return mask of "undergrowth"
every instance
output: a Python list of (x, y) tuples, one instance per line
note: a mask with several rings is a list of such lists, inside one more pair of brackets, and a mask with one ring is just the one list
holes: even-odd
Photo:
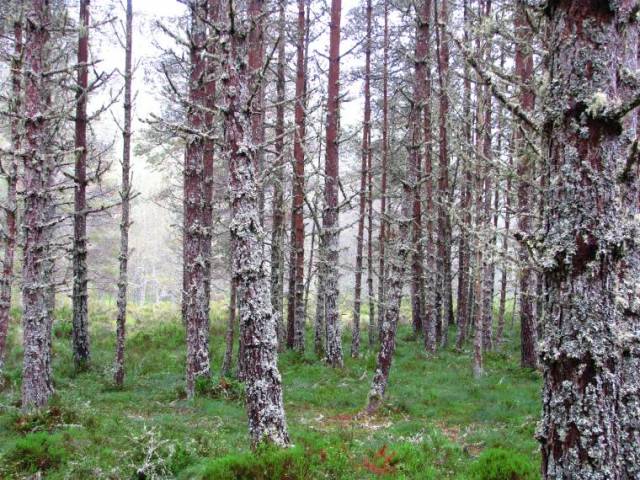
[[(129, 312), (125, 387), (113, 388), (112, 375), (116, 305), (104, 302), (91, 305), (92, 365), (88, 372), (75, 373), (70, 347), (70, 309), (66, 305), (57, 310), (53, 333), (55, 395), (48, 410), (26, 414), (20, 411), (21, 337), (17, 310), (11, 326), (9, 351), (0, 394), (0, 478), (75, 478), (116, 479), (139, 478), (296, 480), (303, 479), (387, 479), (528, 480), (539, 478), (539, 458), (534, 432), (539, 412), (539, 373), (519, 369), (517, 332), (511, 331), (500, 351), (486, 355), (486, 376), (476, 381), (471, 374), (471, 350), (444, 349), (434, 357), (425, 356), (420, 338), (415, 338), (409, 326), (401, 326), (386, 401), (375, 418), (355, 419), (365, 403), (377, 352), (364, 348), (359, 359), (345, 358), (344, 369), (330, 369), (316, 359), (310, 343), (304, 354), (284, 352), (280, 355), (287, 419), (293, 447), (284, 450), (266, 446), (255, 452), (249, 451), (243, 385), (235, 379), (215, 377), (198, 383), (196, 399), (188, 400), (184, 394), (185, 336), (177, 307), (169, 304), (132, 306)], [(223, 302), (213, 305), (211, 324), (212, 366), (218, 369), (222, 362), (226, 310)], [(345, 353), (351, 341), (345, 334)]]

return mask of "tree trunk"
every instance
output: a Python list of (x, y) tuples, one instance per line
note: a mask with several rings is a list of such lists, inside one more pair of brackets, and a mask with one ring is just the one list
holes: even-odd
[(125, 83), (124, 96), (124, 118), (123, 141), (122, 174), (122, 187), (121, 191), (122, 207), (120, 230), (120, 248), (117, 305), (118, 310), (117, 319), (116, 346), (116, 353), (114, 373), (114, 381), (117, 387), (122, 387), (124, 379), (124, 360), (128, 278), (127, 273), (129, 249), (128, 245), (131, 188), (130, 179), (130, 173), (132, 106), (132, 33), (133, 21), (132, 0), (127, 0), (126, 13), (125, 68), (124, 79)]
[(24, 212), (23, 216), (24, 234), (22, 285), (23, 318), (23, 339), (24, 353), (22, 383), (22, 409), (39, 408), (46, 406), (53, 390), (49, 368), (51, 341), (50, 319), (47, 303), (48, 280), (43, 256), (47, 255), (49, 241), (47, 221), (47, 215), (51, 200), (49, 189), (53, 168), (47, 149), (49, 134), (47, 79), (41, 74), (47, 69), (47, 45), (49, 38), (48, 24), (49, 20), (48, 2), (44, 0), (32, 0), (27, 4), (26, 19), (26, 34), (24, 50), (24, 60), (26, 69), (25, 94), (25, 128), (26, 138), (24, 154)]
[(546, 114), (542, 151), (546, 153), (550, 187), (545, 212), (545, 228), (541, 262), (546, 289), (544, 340), (539, 347), (544, 376), (543, 399), (543, 417), (538, 432), (542, 450), (542, 475), (544, 479), (571, 478), (608, 479), (613, 480), (638, 478), (638, 459), (640, 455), (637, 374), (627, 377), (627, 367), (638, 363), (638, 275), (640, 266), (637, 242), (637, 175), (629, 175), (631, 139), (635, 138), (635, 122), (622, 118), (638, 100), (638, 82), (625, 80), (627, 72), (637, 70), (624, 58), (637, 44), (637, 1), (624, 0), (617, 2), (555, 2), (547, 7), (549, 51), (549, 89), (544, 110)]
[[(243, 353), (246, 401), (251, 441), (254, 447), (263, 442), (269, 442), (283, 447), (289, 444), (282, 394), (282, 382), (277, 363), (277, 336), (274, 316), (270, 300), (269, 281), (266, 270), (265, 254), (262, 243), (262, 228), (259, 216), (259, 199), (256, 167), (257, 149), (263, 147), (254, 141), (251, 120), (251, 98), (262, 79), (254, 75), (247, 75), (246, 69), (255, 73), (255, 66), (264, 60), (255, 56), (257, 48), (255, 35), (250, 34), (262, 20), (263, 0), (250, 0), (248, 7), (246, 29), (237, 24), (243, 19), (232, 3), (228, 16), (228, 23), (223, 44), (226, 74), (223, 78), (225, 101), (225, 142), (228, 148), (230, 196), (232, 205), (232, 219), (230, 224), (233, 280), (236, 284)], [(246, 59), (245, 51), (249, 51), (249, 60)]]
[(190, 104), (187, 113), (187, 121), (191, 129), (197, 133), (188, 138), (184, 162), (184, 209), (183, 250), (184, 259), (183, 272), (184, 291), (183, 296), (183, 318), (187, 331), (187, 364), (186, 379), (187, 393), (190, 398), (194, 396), (197, 378), (210, 378), (209, 337), (209, 281), (207, 277), (209, 273), (206, 243), (208, 239), (207, 232), (205, 179), (205, 140), (201, 132), (206, 128), (204, 109), (207, 95), (207, 86), (205, 80), (207, 72), (207, 64), (205, 55), (206, 41), (207, 0), (198, 0), (190, 5), (191, 11), (190, 59), (191, 69), (188, 88)]
[[(531, 283), (533, 278), (527, 245), (528, 237), (531, 233), (531, 216), (532, 212), (531, 197), (531, 191), (533, 155), (525, 137), (527, 131), (524, 126), (520, 126), (516, 131), (515, 147), (518, 159), (517, 165), (518, 185), (517, 195), (518, 203), (518, 225), (519, 235), (521, 239), (519, 247), (520, 272), (519, 277), (521, 333), (521, 363), (523, 367), (535, 368), (537, 363), (535, 346), (536, 340), (535, 319), (533, 315), (533, 305), (534, 297)], [(531, 112), (534, 107), (535, 97), (532, 84), (533, 76), (533, 58), (530, 46), (532, 36), (526, 15), (526, 9), (525, 2), (519, 0), (516, 4), (515, 20), (516, 46), (515, 63), (516, 75), (520, 82), (519, 103), (522, 109), (527, 112)]]
[(304, 168), (305, 158), (304, 145), (306, 132), (305, 127), (305, 105), (306, 101), (305, 74), (305, 7), (304, 0), (298, 0), (298, 17), (296, 51), (296, 94), (294, 118), (295, 122), (294, 141), (294, 164), (291, 233), (291, 245), (288, 320), (288, 346), (302, 353), (305, 345), (304, 272), (304, 217), (305, 173)]
[(438, 42), (438, 75), (440, 91), (439, 100), (439, 156), (438, 171), (439, 175), (437, 196), (439, 204), (438, 213), (438, 241), (439, 273), (441, 285), (440, 292), (442, 300), (441, 337), (441, 345), (446, 347), (448, 340), (448, 326), (452, 322), (451, 259), (451, 223), (449, 215), (449, 188), (448, 126), (447, 126), (449, 107), (448, 87), (449, 83), (449, 51), (448, 40), (444, 34), (444, 27), (448, 22), (448, 10), (447, 6), (448, 0), (440, 0), (441, 10), (436, 14), (437, 22), (441, 27), (436, 29)]
[(285, 227), (284, 184), (285, 152), (284, 147), (285, 125), (285, 62), (285, 0), (279, 0), (278, 5), (279, 16), (278, 23), (278, 58), (276, 70), (276, 111), (275, 144), (276, 155), (273, 188), (271, 250), (271, 300), (275, 314), (279, 349), (283, 349), (285, 338), (283, 322), (284, 242)]
[(22, 18), (14, 22), (13, 30), (14, 36), (14, 55), (11, 61), (11, 91), (13, 98), (9, 106), (12, 115), (11, 126), (11, 132), (12, 152), (9, 165), (2, 167), (6, 175), (7, 186), (6, 203), (4, 207), (6, 222), (5, 240), (2, 276), (0, 280), (0, 376), (3, 372), (7, 346), (7, 338), (10, 319), (10, 313), (12, 297), (12, 288), (14, 276), (14, 260), (17, 232), (16, 220), (17, 206), (18, 154), (22, 144), (21, 121), (22, 113), (22, 77), (23, 45)]
[(236, 320), (237, 300), (237, 289), (233, 278), (230, 282), (230, 293), (228, 309), (227, 326), (225, 337), (225, 352), (221, 370), (221, 376), (226, 377), (230, 375), (232, 370), (234, 336)]
[(370, 139), (371, 106), (370, 101), (371, 42), (372, 4), (371, 0), (367, 0), (366, 9), (367, 19), (365, 51), (364, 104), (363, 131), (361, 151), (361, 173), (359, 199), (359, 212), (357, 240), (354, 297), (353, 325), (351, 349), (351, 356), (356, 359), (359, 355), (360, 343), (360, 327), (361, 293), (363, 261), (365, 217), (365, 211), (367, 204), (367, 181), (369, 177), (369, 160), (371, 156)]
[[(472, 174), (471, 162), (469, 155), (462, 155), (462, 180), (460, 200), (461, 219), (458, 254), (458, 268), (457, 325), (456, 349), (460, 352), (466, 339), (466, 332), (469, 319), (469, 275), (471, 251), (469, 246), (470, 240), (472, 194), (471, 196)], [(463, 138), (469, 148), (472, 144), (471, 123), (471, 90), (470, 69), (466, 61), (464, 67), (463, 114)], [(470, 41), (469, 4), (469, 0), (464, 0), (463, 8), (464, 26), (464, 36), (465, 44), (469, 45)]]
[[(388, 109), (388, 79), (389, 75), (388, 71), (389, 29), (388, 23), (389, 11), (388, 0), (384, 0), (384, 27), (383, 50), (383, 97), (382, 101), (383, 107), (382, 144), (381, 186), (379, 241), (378, 297), (378, 337), (382, 332), (382, 327), (384, 322), (385, 298), (385, 253), (386, 233), (388, 220), (386, 216), (387, 212), (387, 185), (388, 165), (389, 147), (388, 132), (389, 128)], [(370, 335), (370, 344), (374, 344), (375, 338)]]
[(325, 185), (324, 196), (323, 235), (325, 239), (325, 318), (327, 335), (325, 356), (328, 364), (333, 367), (343, 367), (340, 316), (338, 305), (339, 293), (338, 284), (339, 270), (339, 234), (340, 233), (338, 203), (339, 161), (339, 121), (340, 41), (341, 0), (332, 0), (331, 7), (327, 111), (326, 138)]
[(88, 318), (87, 264), (87, 235), (86, 224), (87, 214), (86, 191), (87, 181), (86, 177), (87, 157), (87, 128), (88, 67), (89, 55), (88, 51), (89, 41), (89, 0), (80, 0), (79, 37), (78, 39), (75, 132), (74, 207), (73, 268), (73, 291), (72, 296), (73, 306), (72, 339), (74, 363), (77, 370), (84, 370), (89, 367), (90, 357)]

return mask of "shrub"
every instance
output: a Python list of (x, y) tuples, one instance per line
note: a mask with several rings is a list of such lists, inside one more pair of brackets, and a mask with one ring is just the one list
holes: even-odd
[(536, 480), (539, 476), (536, 465), (528, 458), (518, 453), (503, 449), (488, 449), (482, 453), (476, 461), (471, 466), (469, 472), (469, 478), (472, 480)]
[(17, 440), (14, 446), (8, 451), (3, 460), (6, 468), (8, 468), (15, 472), (25, 474), (33, 474), (39, 471), (45, 471), (57, 468), (67, 461), (68, 453), (63, 444), (63, 439), (61, 434), (57, 434), (51, 435), (44, 432), (36, 432), (28, 435)]

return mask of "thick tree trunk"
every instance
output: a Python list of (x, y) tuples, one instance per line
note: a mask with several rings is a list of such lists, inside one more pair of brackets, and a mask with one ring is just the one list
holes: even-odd
[(367, 18), (365, 54), (364, 101), (364, 112), (361, 154), (361, 173), (359, 199), (359, 213), (357, 238), (353, 320), (351, 351), (351, 356), (355, 358), (359, 357), (360, 341), (360, 325), (361, 295), (364, 241), (365, 211), (367, 204), (367, 186), (369, 175), (369, 161), (371, 156), (370, 139), (371, 106), (370, 101), (371, 42), (372, 0), (367, 0), (366, 10)]
[(72, 296), (73, 306), (72, 339), (74, 363), (77, 370), (83, 370), (89, 367), (90, 357), (88, 318), (87, 263), (87, 234), (86, 225), (87, 213), (86, 192), (87, 180), (86, 176), (87, 160), (87, 126), (88, 122), (87, 113), (88, 81), (89, 11), (90, 0), (80, 0), (79, 37), (78, 39), (75, 132), (74, 207), (73, 268), (73, 291)]
[(638, 285), (637, 204), (629, 204), (630, 197), (637, 201), (638, 176), (629, 172), (631, 139), (635, 138), (635, 122), (623, 119), (630, 101), (639, 96), (637, 80), (629, 81), (628, 72), (637, 70), (624, 58), (637, 44), (637, 1), (625, 0), (617, 2), (554, 2), (548, 6), (549, 78), (543, 146), (546, 155), (550, 189), (545, 214), (545, 231), (541, 262), (546, 288), (545, 322), (540, 354), (544, 374), (543, 417), (538, 433), (542, 449), (542, 475), (544, 479), (580, 478), (616, 480), (638, 478), (638, 460), (640, 456), (637, 373), (628, 376), (627, 366), (638, 366)]
[[(246, 405), (249, 422), (249, 431), (253, 447), (267, 441), (284, 447), (289, 443), (284, 410), (281, 378), (277, 364), (277, 337), (275, 321), (271, 304), (265, 254), (262, 243), (262, 228), (259, 216), (259, 199), (256, 167), (257, 149), (263, 148), (254, 142), (250, 108), (252, 93), (261, 85), (253, 83), (262, 79), (248, 73), (255, 72), (255, 64), (263, 62), (262, 58), (255, 58), (255, 37), (250, 33), (262, 19), (263, 0), (250, 0), (244, 29), (240, 28), (242, 13), (236, 10), (236, 5), (231, 5), (224, 42), (226, 74), (223, 78), (225, 101), (225, 142), (228, 148), (230, 194), (232, 206), (232, 219), (230, 224), (233, 280), (237, 286), (237, 295), (243, 352)], [(247, 62), (245, 51), (250, 54)]]
[(2, 276), (0, 280), (0, 376), (3, 372), (7, 346), (7, 338), (10, 319), (10, 312), (12, 297), (12, 288), (14, 276), (14, 261), (17, 232), (16, 216), (17, 209), (18, 154), (22, 144), (21, 121), (22, 113), (22, 78), (23, 44), (22, 19), (15, 20), (13, 29), (15, 46), (14, 47), (14, 55), (11, 61), (11, 91), (13, 98), (9, 107), (12, 115), (11, 130), (12, 153), (9, 165), (3, 167), (6, 177), (7, 184), (6, 203), (4, 207), (6, 226), (4, 252), (4, 257), (2, 263)]
[(272, 223), (271, 240), (271, 300), (276, 320), (279, 350), (284, 347), (285, 335), (283, 323), (284, 255), (285, 218), (284, 193), (284, 168), (286, 164), (284, 147), (285, 125), (285, 64), (286, 60), (285, 55), (285, 0), (278, 0), (278, 33), (279, 37), (277, 66), (276, 71), (276, 110), (275, 143), (276, 159), (273, 180)]
[(325, 355), (328, 364), (333, 367), (343, 367), (340, 316), (338, 305), (339, 293), (339, 234), (340, 230), (338, 204), (339, 160), (339, 120), (340, 40), (341, 0), (332, 0), (331, 8), (327, 112), (326, 135), (326, 149), (323, 230), (323, 235), (325, 239), (325, 321), (327, 334)]
[(49, 8), (47, 0), (32, 0), (27, 3), (26, 18), (26, 34), (24, 50), (25, 76), (25, 127), (24, 164), (23, 265), (22, 277), (23, 327), (23, 343), (24, 353), (22, 383), (22, 409), (39, 408), (46, 406), (53, 390), (49, 369), (51, 341), (50, 319), (47, 304), (48, 279), (46, 273), (44, 256), (48, 254), (48, 209), (51, 203), (49, 188), (53, 169), (47, 151), (49, 127), (47, 81), (42, 74), (48, 67), (47, 62)]
[[(209, 266), (208, 249), (205, 243), (210, 239), (207, 233), (205, 179), (205, 140), (201, 133), (197, 133), (188, 138), (184, 162), (184, 208), (183, 249), (184, 260), (183, 271), (183, 320), (187, 330), (187, 358), (186, 383), (188, 397), (194, 397), (197, 378), (210, 378), (209, 335)], [(190, 53), (191, 69), (188, 88), (190, 104), (187, 113), (187, 121), (192, 131), (201, 132), (206, 128), (204, 108), (208, 91), (206, 83), (207, 64), (205, 55), (206, 37), (207, 0), (198, 0), (191, 5), (191, 40)]]
[(127, 0), (126, 13), (125, 68), (124, 79), (125, 83), (124, 96), (124, 118), (123, 141), (122, 174), (122, 185), (121, 192), (122, 208), (120, 228), (120, 246), (117, 309), (116, 353), (114, 371), (114, 381), (117, 386), (122, 387), (124, 379), (124, 359), (128, 277), (127, 273), (129, 249), (128, 245), (130, 221), (130, 204), (131, 192), (130, 175), (132, 104), (132, 33), (133, 20), (132, 0)]

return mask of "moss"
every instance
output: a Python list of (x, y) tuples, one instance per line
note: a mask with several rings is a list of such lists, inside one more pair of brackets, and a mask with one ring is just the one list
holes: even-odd
[(8, 475), (11, 471), (23, 474), (34, 474), (37, 472), (44, 472), (58, 468), (64, 464), (69, 458), (69, 452), (64, 442), (62, 434), (58, 434), (50, 435), (45, 432), (36, 432), (19, 439), (3, 458), (3, 469)]
[(469, 470), (469, 480), (535, 480), (539, 477), (537, 465), (534, 465), (530, 459), (516, 452), (504, 449), (490, 449), (483, 452), (475, 462), (471, 466)]

